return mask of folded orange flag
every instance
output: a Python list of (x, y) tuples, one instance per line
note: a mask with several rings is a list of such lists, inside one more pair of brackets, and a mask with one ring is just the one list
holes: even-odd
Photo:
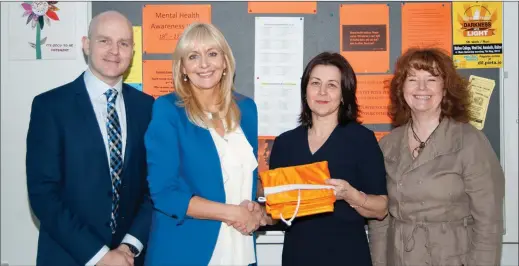
[[(266, 211), (275, 219), (280, 219), (290, 226), (295, 217), (299, 217), (334, 211), (334, 203), (336, 199), (333, 187), (325, 184), (325, 180), (330, 179), (330, 175), (327, 161), (323, 161), (316, 163), (279, 168), (262, 172), (260, 174), (260, 178), (263, 186), (265, 197), (258, 200), (266, 202)], [(291, 216), (289, 220), (284, 219)]]

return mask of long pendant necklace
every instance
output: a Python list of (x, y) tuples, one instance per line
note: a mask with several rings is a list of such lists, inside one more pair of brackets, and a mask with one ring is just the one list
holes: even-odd
[(412, 153), (413, 159), (417, 157), (423, 150), (429, 141), (431, 137), (439, 126), (441, 122), (441, 119), (440, 122), (433, 131), (428, 137), (425, 141), (421, 141), (421, 140), (416, 133), (414, 129), (413, 122), (413, 120), (409, 121), (411, 122), (410, 124), (414, 139), (420, 144), (415, 148), (414, 148)]

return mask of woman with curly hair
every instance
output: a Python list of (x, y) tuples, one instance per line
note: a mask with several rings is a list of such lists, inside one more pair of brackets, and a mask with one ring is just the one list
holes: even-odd
[(370, 242), (373, 265), (499, 265), (503, 227), (502, 207), (504, 195), (504, 175), (496, 155), (484, 134), (469, 124), (469, 93), (467, 83), (456, 71), (451, 58), (439, 49), (410, 49), (397, 60), (394, 76), (390, 84), (391, 105), (389, 110), (395, 129), (380, 141), (386, 167), (389, 204), (389, 215), (382, 221), (370, 220)]

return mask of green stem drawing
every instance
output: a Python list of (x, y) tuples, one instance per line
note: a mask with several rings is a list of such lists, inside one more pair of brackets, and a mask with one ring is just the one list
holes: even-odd
[(41, 43), (40, 38), (41, 32), (40, 25), (37, 25), (36, 28), (36, 39), (35, 46), (36, 52), (36, 59), (41, 59)]

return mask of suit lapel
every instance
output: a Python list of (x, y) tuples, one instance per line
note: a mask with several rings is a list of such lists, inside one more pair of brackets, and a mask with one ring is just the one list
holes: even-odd
[(235, 95), (237, 104), (238, 104), (241, 114), (241, 118), (240, 125), (249, 143), (253, 148), (255, 154), (257, 155), (257, 132), (254, 132), (254, 128), (257, 131), (257, 117), (252, 117), (252, 116), (249, 112), (251, 111), (246, 108), (245, 109), (244, 103), (241, 99), (243, 96), (236, 94)]
[[(256, 160), (258, 155), (258, 149), (257, 116), (253, 116), (253, 113), (245, 107), (244, 101), (237, 100), (242, 115), (241, 118), (240, 125), (249, 143), (252, 147)], [(253, 171), (252, 194), (251, 198), (255, 200), (256, 196), (257, 182), (259, 178), (258, 175), (258, 167)]]
[(85, 131), (83, 136), (91, 137), (98, 154), (97, 158), (102, 158), (101, 163), (102, 167), (106, 173), (109, 173), (109, 169), (108, 160), (106, 153), (106, 149), (104, 143), (101, 131), (95, 114), (94, 109), (85, 86), (83, 74), (75, 81), (74, 80), (76, 90), (75, 99), (77, 112), (79, 113), (83, 123)]
[(207, 168), (209, 173), (214, 174), (218, 178), (212, 178), (215, 176), (209, 175), (203, 178), (208, 178), (207, 183), (221, 191), (221, 194), (218, 194), (216, 200), (220, 202), (225, 203), (226, 199), (226, 195), (223, 180), (223, 172), (221, 167), (221, 163), (217, 148), (209, 129), (204, 128), (196, 125), (194, 123), (188, 122), (188, 124), (194, 131), (189, 132), (193, 134), (193, 139), (196, 139), (197, 141), (196, 147), (199, 147), (198, 152), (197, 150), (198, 158), (196, 158), (202, 162), (212, 162), (207, 164), (203, 167)]
[(125, 106), (126, 120), (126, 144), (123, 162), (123, 168), (122, 170), (123, 176), (129, 164), (131, 157), (131, 151), (133, 150), (134, 140), (136, 121), (136, 116), (134, 112), (138, 111), (137, 108), (132, 108), (133, 104), (133, 100), (130, 89), (124, 84), (122, 89)]

